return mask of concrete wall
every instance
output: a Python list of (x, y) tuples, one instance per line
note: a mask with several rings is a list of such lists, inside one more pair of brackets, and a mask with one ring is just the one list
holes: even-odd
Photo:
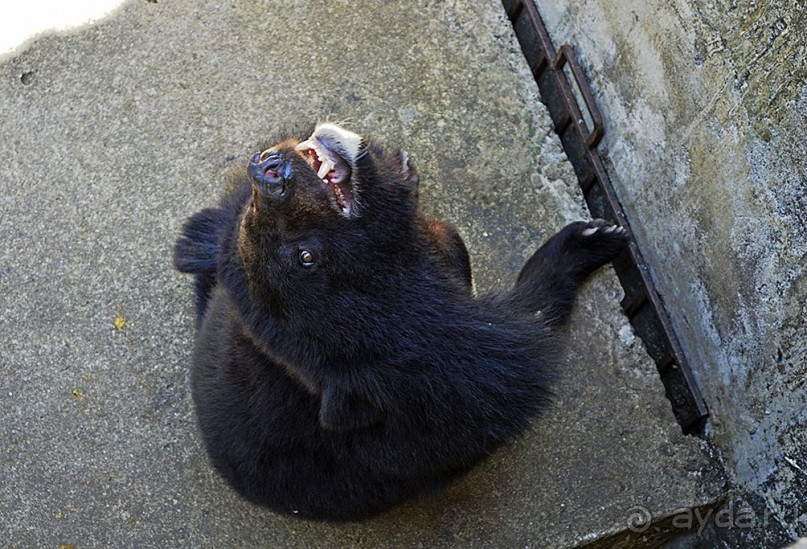
[(602, 149), (608, 170), (667, 304), (712, 414), (709, 434), (720, 449), (740, 491), (763, 500), (771, 519), (781, 524), (791, 536), (807, 534), (807, 327), (807, 268), (807, 83), (807, 12), (797, 0), (762, 2), (755, 0), (537, 0), (556, 47), (565, 42), (574, 45), (605, 113), (607, 130)]

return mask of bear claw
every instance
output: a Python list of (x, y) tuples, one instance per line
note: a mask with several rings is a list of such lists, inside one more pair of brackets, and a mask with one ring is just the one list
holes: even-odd
[(601, 230), (603, 233), (611, 235), (626, 235), (624, 227), (619, 225), (610, 223), (602, 219), (596, 219), (590, 222), (589, 221), (587, 228), (583, 229), (580, 234), (584, 237), (591, 237)]

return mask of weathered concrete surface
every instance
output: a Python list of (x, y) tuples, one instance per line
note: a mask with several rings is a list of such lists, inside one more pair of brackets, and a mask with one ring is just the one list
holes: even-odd
[(564, 546), (624, 529), (637, 504), (658, 518), (680, 508), (712, 505), (721, 495), (722, 481), (698, 440), (680, 436), (652, 364), (617, 308), (621, 292), (610, 270), (585, 287), (569, 333), (572, 343), (557, 405), (520, 443), (504, 450), (436, 501), (414, 503), (366, 524), (320, 525), (283, 518), (240, 501), (208, 467), (197, 437), (188, 390), (188, 361), (193, 332), (190, 280), (170, 270), (170, 250), (183, 218), (214, 200), (224, 165), (244, 159), (253, 143), (287, 122), (346, 121), (358, 132), (370, 130), (408, 148), (418, 165), (428, 209), (457, 224), (469, 243), (481, 291), (506, 287), (535, 246), (570, 219), (584, 217), (576, 186), (498, 2), (403, 0), (395, 2), (177, 2), (133, 2), (109, 21), (78, 34), (41, 40), (0, 65), (0, 441), (0, 533), (5, 546), (36, 547), (73, 543), (76, 547), (434, 545)]
[(603, 145), (613, 180), (679, 332), (712, 413), (711, 434), (722, 452), (740, 490), (765, 501), (761, 513), (770, 514), (770, 528), (779, 523), (790, 537), (807, 533), (807, 295), (807, 42), (807, 13), (800, 2), (645, 0), (541, 0), (537, 2), (556, 43), (571, 42), (583, 60), (607, 118), (608, 133)]

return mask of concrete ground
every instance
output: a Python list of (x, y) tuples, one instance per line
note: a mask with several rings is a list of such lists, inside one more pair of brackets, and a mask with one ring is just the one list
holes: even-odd
[(624, 531), (636, 514), (661, 518), (679, 509), (713, 505), (725, 490), (718, 468), (698, 439), (681, 436), (653, 365), (617, 305), (622, 292), (610, 269), (601, 273), (583, 290), (568, 332), (570, 343), (557, 403), (526, 438), (500, 452), (437, 500), (415, 502), (367, 523), (340, 525), (312, 523), (280, 517), (239, 500), (208, 466), (195, 429), (188, 384), (189, 355), (193, 337), (191, 280), (171, 270), (170, 250), (183, 218), (214, 201), (225, 165), (243, 160), (255, 143), (281, 125), (333, 120), (407, 149), (419, 167), (425, 209), (455, 224), (469, 244), (480, 292), (506, 288), (536, 245), (571, 220), (586, 217), (576, 184), (498, 1), (222, 2), (153, 0), (132, 2), (107, 21), (77, 33), (44, 38), (0, 62), (0, 441), (0, 534), (6, 547), (206, 546), (570, 546)]

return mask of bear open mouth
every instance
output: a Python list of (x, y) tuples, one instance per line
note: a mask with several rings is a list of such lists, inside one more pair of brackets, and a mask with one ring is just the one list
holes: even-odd
[(344, 216), (348, 216), (353, 212), (354, 199), (353, 190), (351, 184), (352, 167), (346, 160), (335, 151), (330, 148), (321, 140), (316, 138), (316, 134), (294, 148), (303, 155), (313, 170), (328, 186), (332, 193), (335, 201)]

